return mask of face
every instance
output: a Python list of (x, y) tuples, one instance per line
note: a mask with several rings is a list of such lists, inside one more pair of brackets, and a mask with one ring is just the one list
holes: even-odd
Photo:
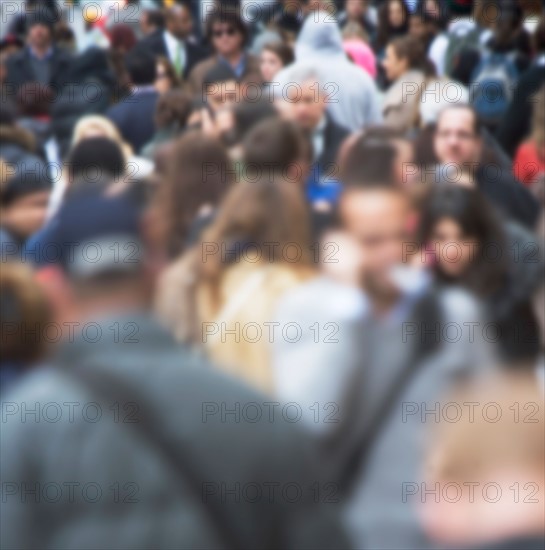
[(375, 298), (381, 300), (389, 300), (396, 296), (398, 292), (390, 277), (390, 273), (393, 267), (402, 263), (403, 259), (403, 244), (410, 239), (407, 230), (410, 212), (409, 203), (402, 194), (389, 190), (363, 190), (348, 191), (342, 198), (340, 207), (341, 217), (344, 227), (358, 242), (361, 250), (364, 266), (363, 283), (369, 293)]
[(216, 112), (222, 109), (233, 106), (240, 98), (239, 85), (234, 79), (230, 81), (223, 82), (212, 85), (207, 88), (207, 100), (212, 110)]
[(356, 19), (364, 15), (368, 8), (368, 4), (367, 0), (347, 0), (345, 5), (345, 9), (347, 14), (350, 18)]
[(442, 218), (436, 225), (433, 230), (431, 238), (433, 249), (437, 251), (436, 256), (439, 270), (449, 277), (455, 278), (460, 277), (466, 272), (472, 261), (476, 252), (476, 248), (478, 243), (477, 239), (468, 237), (464, 235), (461, 227), (454, 219), (448, 218)]
[(31, 47), (42, 48), (48, 47), (51, 43), (51, 33), (50, 29), (46, 26), (42, 24), (35, 24), (29, 29), (27, 37), (28, 42)]
[(426, 13), (433, 17), (433, 18), (438, 19), (440, 15), (440, 9), (438, 3), (434, 0), (426, 0), (424, 9)]
[(265, 49), (261, 52), (260, 61), (260, 67), (261, 73), (265, 82), (272, 82), (275, 76), (282, 68), (283, 64), (280, 58), (273, 52), (269, 50)]
[(169, 19), (167, 21), (167, 27), (168, 31), (179, 39), (184, 39), (192, 32), (193, 22), (190, 11), (185, 7), (180, 5), (174, 7), (169, 15)]
[(388, 19), (391, 27), (395, 28), (400, 27), (404, 24), (404, 13), (401, 4), (398, 0), (394, 0), (389, 3), (388, 8)]
[(213, 25), (212, 32), (212, 39), (214, 50), (219, 54), (225, 56), (231, 55), (242, 50), (243, 36), (234, 26), (229, 23), (217, 23)]
[(412, 15), (410, 19), (409, 32), (411, 35), (417, 38), (421, 38), (425, 37), (427, 32), (427, 28), (422, 18), (416, 15)]
[(388, 80), (393, 81), (399, 78), (402, 74), (406, 72), (408, 68), (408, 63), (406, 58), (399, 58), (393, 46), (389, 45), (386, 49), (386, 54), (382, 64), (387, 76)]
[(43, 226), (46, 216), (49, 197), (49, 191), (40, 191), (25, 195), (17, 200), (3, 211), (3, 223), (19, 236), (25, 239), (37, 231)]
[(474, 115), (470, 110), (460, 109), (448, 109), (441, 114), (438, 120), (434, 141), (434, 145), (435, 153), (441, 164), (458, 164), (460, 169), (471, 169), (471, 164), (479, 161), (481, 154), (481, 141), (474, 128)]
[(319, 87), (318, 83), (311, 81), (307, 81), (298, 88), (294, 86), (290, 86), (286, 91), (286, 99), (283, 103), (283, 113), (286, 118), (295, 122), (304, 129), (310, 131), (314, 130), (324, 115), (326, 107), (326, 99), (324, 95), (318, 91)]

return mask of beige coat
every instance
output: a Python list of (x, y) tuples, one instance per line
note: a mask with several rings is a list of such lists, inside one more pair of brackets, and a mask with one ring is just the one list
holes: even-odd
[(394, 82), (386, 92), (383, 101), (383, 124), (402, 132), (405, 132), (413, 127), (418, 117), (418, 110), (423, 86), (426, 79), (423, 72), (416, 70), (412, 70), (407, 72)]
[[(274, 392), (270, 362), (271, 348), (270, 337), (271, 325), (267, 325), (275, 320), (277, 302), (287, 292), (312, 275), (310, 270), (296, 269), (288, 264), (251, 263), (242, 260), (225, 270), (219, 288), (219, 307), (213, 307), (209, 288), (199, 283), (196, 277), (195, 262), (200, 261), (200, 249), (196, 246), (168, 268), (160, 280), (156, 302), (156, 311), (160, 319), (174, 334), (177, 339), (201, 347), (220, 369), (242, 379), (251, 385), (269, 394)], [(281, 337), (283, 327), (276, 327), (274, 337)]]

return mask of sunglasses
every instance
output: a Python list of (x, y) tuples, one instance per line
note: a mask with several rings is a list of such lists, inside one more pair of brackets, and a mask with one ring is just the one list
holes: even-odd
[(212, 34), (216, 38), (218, 38), (224, 35), (233, 36), (238, 32), (232, 27), (227, 27), (229, 28), (214, 30)]

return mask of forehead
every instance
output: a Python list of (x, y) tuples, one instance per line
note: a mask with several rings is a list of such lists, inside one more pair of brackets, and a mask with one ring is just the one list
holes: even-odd
[(407, 198), (401, 193), (395, 190), (383, 189), (375, 190), (350, 190), (345, 193), (342, 198), (340, 208), (342, 218), (346, 225), (361, 228), (366, 228), (373, 229), (379, 227), (387, 227), (394, 226), (405, 223), (405, 218), (409, 210), (409, 206)]
[(461, 127), (471, 129), (474, 124), (474, 115), (470, 109), (461, 108), (447, 109), (440, 114), (437, 123), (437, 129), (452, 127), (460, 128)]

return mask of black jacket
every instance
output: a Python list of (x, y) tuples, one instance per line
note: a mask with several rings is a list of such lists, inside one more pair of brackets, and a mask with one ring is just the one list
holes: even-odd
[(116, 124), (122, 135), (124, 140), (128, 142), (132, 147), (135, 154), (138, 154), (141, 148), (149, 142), (153, 137), (155, 132), (154, 119), (155, 110), (159, 95), (155, 90), (149, 90), (136, 93), (125, 98), (115, 105), (109, 108), (106, 115), (110, 120)]
[[(28, 47), (14, 54), (7, 59), (7, 82), (16, 90), (25, 83), (36, 81), (30, 57), (30, 53)], [(55, 90), (59, 90), (67, 81), (67, 72), (71, 62), (72, 56), (67, 52), (54, 46), (51, 59), (51, 76), (49, 84)]]
[(515, 90), (513, 98), (498, 130), (498, 138), (500, 143), (508, 154), (511, 156), (515, 155), (517, 148), (528, 135), (530, 131), (534, 108), (535, 104), (532, 100), (532, 96), (538, 91), (545, 82), (545, 63), (535, 63), (521, 76)]
[(338, 179), (338, 172), (336, 162), (338, 151), (345, 138), (349, 136), (351, 132), (345, 127), (340, 125), (333, 120), (330, 115), (326, 115), (327, 119), (326, 125), (324, 131), (324, 146), (323, 151), (317, 161), (322, 171), (325, 170), (331, 179), (335, 177)]
[[(140, 49), (150, 52), (155, 56), (163, 56), (169, 59), (168, 51), (164, 39), (163, 30), (155, 32), (139, 41), (136, 47), (137, 52)], [(208, 52), (203, 48), (188, 41), (184, 41), (187, 58), (183, 73), (184, 79), (188, 75), (193, 67), (199, 62), (208, 57)]]
[(478, 187), (482, 192), (504, 215), (513, 220), (532, 230), (536, 227), (540, 212), (539, 204), (536, 199), (527, 188), (517, 181), (511, 172), (494, 163), (490, 165), (485, 165), (479, 168), (476, 172), (476, 178)]

